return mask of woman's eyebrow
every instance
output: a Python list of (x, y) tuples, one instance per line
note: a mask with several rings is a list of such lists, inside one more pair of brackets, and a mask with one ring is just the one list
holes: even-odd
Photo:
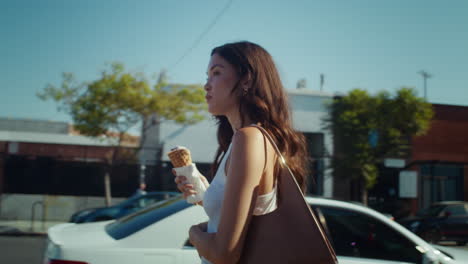
[(208, 72), (207, 70), (207, 75), (208, 73), (209, 72), (211, 71), (216, 67), (224, 68), (224, 66), (220, 64), (216, 64), (212, 66), (211, 67), (209, 70)]

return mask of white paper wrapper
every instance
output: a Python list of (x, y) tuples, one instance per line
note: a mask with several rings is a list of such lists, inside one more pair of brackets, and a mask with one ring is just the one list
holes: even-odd
[(200, 177), (200, 173), (197, 169), (195, 163), (193, 163), (190, 165), (182, 167), (174, 168), (175, 171), (177, 176), (185, 176), (187, 179), (187, 183), (192, 184), (193, 184), (194, 188), (193, 189), (198, 193), (188, 196), (187, 198), (187, 202), (190, 203), (194, 204), (199, 202), (203, 200), (203, 197), (206, 190), (206, 187), (202, 181)]

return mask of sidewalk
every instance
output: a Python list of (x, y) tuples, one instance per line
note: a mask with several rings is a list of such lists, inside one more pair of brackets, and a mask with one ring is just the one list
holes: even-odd
[(0, 235), (18, 236), (29, 235), (33, 236), (42, 235), (46, 235), (48, 228), (58, 224), (64, 223), (65, 222), (49, 221), (45, 222), (39, 221), (35, 221), (33, 225), (31, 225), (31, 221), (23, 220), (0, 220)]

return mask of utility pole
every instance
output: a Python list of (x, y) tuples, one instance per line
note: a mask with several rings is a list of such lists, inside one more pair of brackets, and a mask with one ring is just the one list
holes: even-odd
[(424, 87), (424, 97), (427, 102), (427, 79), (432, 77), (433, 76), (429, 73), (423, 70), (419, 71), (421, 72), (417, 72), (423, 77)]
[(324, 74), (320, 74), (320, 91), (323, 91), (324, 81), (325, 83), (325, 78)]

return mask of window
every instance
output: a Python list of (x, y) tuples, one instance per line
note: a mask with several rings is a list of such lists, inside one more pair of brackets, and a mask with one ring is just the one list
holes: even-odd
[(416, 249), (416, 245), (401, 234), (383, 222), (370, 216), (355, 211), (330, 207), (319, 207), (326, 221), (326, 225), (329, 231), (337, 255), (344, 256), (397, 261), (415, 263), (422, 263), (423, 255)]
[(303, 132), (306, 139), (308, 152), (312, 160), (310, 164), (310, 173), (315, 179), (309, 181), (306, 192), (315, 194), (319, 195), (323, 195), (323, 186), (325, 165), (325, 156), (324, 133), (313, 133)]
[(124, 238), (135, 233), (140, 230), (169, 216), (193, 205), (188, 203), (181, 197), (177, 197), (172, 199), (166, 200), (160, 203), (157, 203), (144, 209), (131, 214), (117, 220), (111, 223), (106, 226), (106, 232), (112, 237), (117, 240)]
[(463, 189), (464, 167), (458, 164), (434, 163), (421, 164), (422, 188), (421, 190), (422, 200), (421, 207), (425, 208), (435, 202), (442, 201), (448, 201), (463, 200)]

